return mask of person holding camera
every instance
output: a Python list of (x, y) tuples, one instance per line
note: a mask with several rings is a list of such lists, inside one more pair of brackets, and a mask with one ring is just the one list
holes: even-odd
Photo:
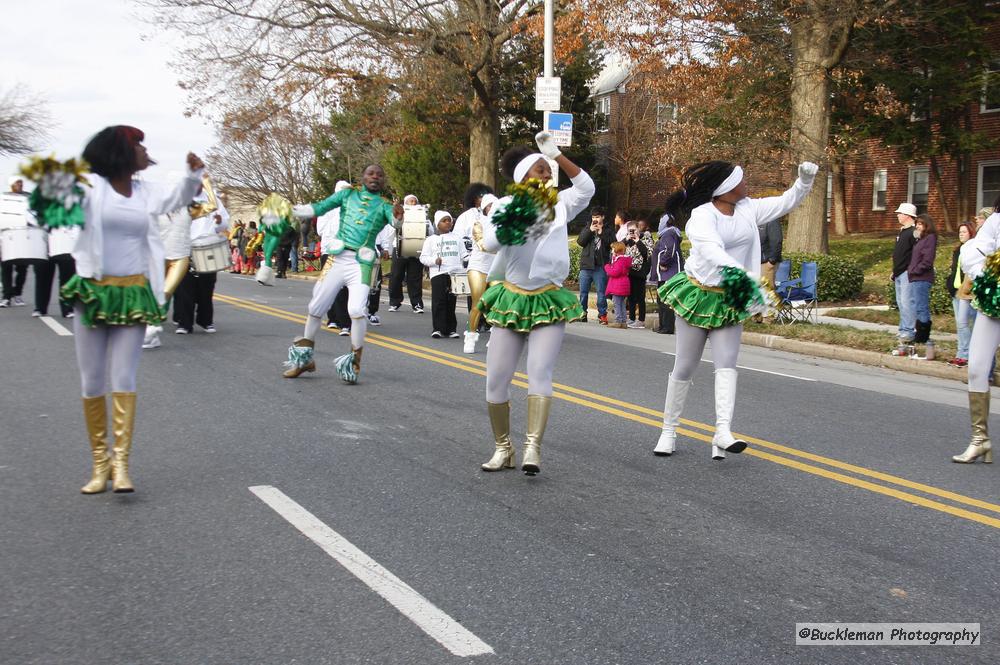
[(605, 213), (603, 208), (596, 207), (592, 210), (591, 225), (583, 229), (576, 239), (577, 244), (582, 247), (578, 279), (580, 290), (580, 303), (585, 313), (583, 320), (586, 323), (590, 288), (595, 285), (597, 295), (598, 318), (600, 324), (607, 325), (607, 298), (606, 291), (608, 279), (604, 266), (611, 261), (611, 245), (615, 240), (615, 228), (610, 224), (605, 224)]
[(645, 292), (649, 258), (651, 254), (653, 245), (652, 235), (648, 229), (648, 224), (644, 219), (637, 222), (630, 222), (625, 242), (626, 248), (626, 254), (632, 258), (628, 274), (630, 290), (627, 302), (628, 321), (627, 327), (633, 329), (641, 329), (645, 327), (646, 309)]

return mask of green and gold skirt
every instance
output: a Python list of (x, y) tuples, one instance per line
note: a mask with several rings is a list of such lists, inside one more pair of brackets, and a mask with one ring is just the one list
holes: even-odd
[(750, 312), (741, 312), (724, 303), (723, 288), (706, 286), (701, 284), (682, 271), (660, 286), (657, 293), (661, 301), (673, 310), (690, 325), (707, 329), (713, 329), (740, 324), (750, 316)]
[(90, 328), (99, 325), (136, 325), (143, 324), (158, 325), (166, 319), (166, 310), (159, 305), (146, 276), (142, 275), (118, 276), (111, 276), (96, 280), (74, 275), (60, 290), (61, 299), (71, 304), (79, 302), (82, 308), (81, 319), (82, 323)]
[(522, 332), (529, 332), (537, 326), (562, 322), (573, 322), (584, 318), (584, 312), (576, 295), (566, 289), (553, 284), (534, 290), (524, 290), (508, 282), (497, 282), (488, 287), (477, 304), (489, 324)]

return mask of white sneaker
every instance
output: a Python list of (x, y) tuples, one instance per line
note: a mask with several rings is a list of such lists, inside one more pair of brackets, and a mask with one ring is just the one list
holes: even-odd
[(12, 305), (16, 307), (25, 306), (26, 304), (22, 298), (21, 296), (14, 296), (12, 300)]
[(432, 332), (431, 337), (434, 338), (441, 338), (443, 334), (439, 331), (437, 331), (436, 330)]
[(350, 328), (341, 328), (339, 331), (338, 335), (341, 336), (349, 336), (350, 334)]
[(70, 319), (76, 318), (75, 317), (75, 312), (71, 311), (65, 315), (65, 318)]
[(630, 321), (627, 325), (628, 328), (633, 329), (644, 329), (645, 327), (644, 323), (639, 321)]
[(464, 338), (463, 353), (470, 354), (474, 354), (476, 351), (476, 345), (479, 337), (479, 333), (467, 331), (464, 334)]
[(158, 334), (155, 334), (144, 339), (142, 346), (143, 349), (153, 349), (161, 347), (161, 340)]
[(422, 305), (418, 305), (413, 308), (413, 312), (418, 314), (422, 314), (424, 313), (424, 309)]
[(180, 334), (185, 335), (190, 333), (190, 330), (187, 329), (182, 327), (178, 327), (175, 332), (175, 334)]
[(380, 320), (378, 316), (374, 314), (368, 316), (369, 323), (373, 326), (380, 326), (381, 324)]
[(213, 323), (209, 325), (204, 327), (204, 330), (206, 333), (213, 334), (217, 332), (217, 330)]
[(455, 332), (448, 333), (448, 337), (451, 338), (458, 338), (460, 337), (459, 332), (458, 334), (456, 330)]
[(389, 312), (395, 312), (399, 311), (400, 307), (397, 305), (390, 305), (388, 309)]
[(35, 318), (39, 318), (43, 316), (42, 312), (38, 310), (34, 310), (31, 315), (31, 316)]
[(337, 329), (338, 327), (336, 323), (332, 321), (328, 322), (327, 327), (329, 329)]
[(0, 299), (0, 308), (6, 308), (10, 307), (10, 300), (8, 299)]

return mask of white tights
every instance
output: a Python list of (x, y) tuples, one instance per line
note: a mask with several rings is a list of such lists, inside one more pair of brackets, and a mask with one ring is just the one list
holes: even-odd
[(1000, 320), (979, 313), (975, 320), (970, 342), (968, 362), (968, 392), (988, 392), (990, 388), (990, 373), (995, 352), (1000, 344)]
[(108, 369), (110, 365), (111, 392), (135, 392), (137, 371), (145, 330), (144, 325), (113, 326), (99, 325), (93, 329), (82, 324), (82, 308), (77, 304), (74, 321), (74, 336), (78, 365), (80, 370), (83, 397), (95, 397), (104, 395), (107, 389)]
[(518, 332), (507, 328), (494, 327), (491, 332), (487, 355), (487, 402), (501, 404), (510, 400), (510, 386), (526, 343), (528, 347), (527, 364), (528, 384), (528, 393), (534, 395), (551, 396), (553, 372), (565, 333), (565, 322), (539, 326), (527, 333)]
[(681, 317), (676, 318), (676, 353), (674, 367), (671, 375), (674, 380), (686, 381), (692, 378), (701, 360), (706, 341), (711, 340), (714, 369), (736, 369), (742, 332), (742, 324), (709, 330), (690, 325)]
[(308, 314), (303, 336), (314, 342), (319, 330), (322, 316), (329, 310), (341, 289), (348, 288), (348, 313), (351, 318), (351, 342), (353, 348), (362, 348), (368, 321), (367, 314), (370, 287), (361, 280), (361, 270), (353, 251), (345, 251), (339, 255), (327, 257), (329, 264), (325, 273), (314, 286), (312, 298), (308, 307)]

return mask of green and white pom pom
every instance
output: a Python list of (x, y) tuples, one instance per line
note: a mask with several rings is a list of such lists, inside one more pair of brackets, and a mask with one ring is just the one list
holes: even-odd
[(314, 351), (313, 347), (302, 347), (293, 345), (289, 347), (288, 360), (284, 363), (284, 367), (288, 369), (300, 369), (313, 361)]
[(742, 269), (726, 265), (722, 270), (722, 280), (720, 284), (723, 290), (723, 303), (739, 312), (753, 312), (766, 310), (767, 301), (757, 282)]
[(350, 384), (357, 384), (358, 376), (354, 368), (355, 353), (353, 352), (341, 356), (335, 359), (334, 363), (336, 371), (342, 380)]

